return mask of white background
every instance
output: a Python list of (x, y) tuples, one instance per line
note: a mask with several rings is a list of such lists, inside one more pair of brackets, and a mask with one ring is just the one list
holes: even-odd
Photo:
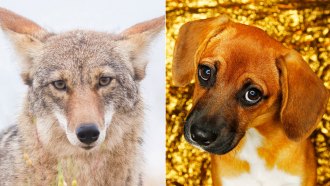
[[(0, 0), (0, 7), (5, 7), (36, 22), (41, 26), (52, 32), (62, 32), (74, 29), (84, 29), (109, 32), (118, 33), (126, 28), (139, 22), (161, 16), (165, 14), (165, 1), (161, 0), (69, 0)], [(150, 60), (148, 65), (146, 78), (142, 81), (142, 94), (145, 99), (146, 107), (145, 142), (144, 148), (145, 156), (145, 185), (165, 185), (165, 35), (163, 31), (156, 40), (152, 42), (149, 48), (148, 55)], [(0, 130), (15, 122), (15, 118), (20, 109), (20, 106), (27, 87), (22, 82), (19, 75), (19, 62), (10, 43), (0, 30)]]

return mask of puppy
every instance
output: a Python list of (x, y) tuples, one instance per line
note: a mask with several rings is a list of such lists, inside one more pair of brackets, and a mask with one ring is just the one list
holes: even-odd
[(316, 163), (312, 144), (307, 138), (316, 127), (325, 110), (329, 95), (321, 80), (312, 71), (299, 53), (285, 47), (258, 28), (232, 22), (225, 16), (195, 21), (184, 24), (181, 28), (175, 45), (172, 72), (174, 85), (185, 86), (193, 79), (195, 79), (193, 99), (193, 105), (187, 117), (184, 129), (184, 135), (187, 141), (197, 147), (212, 153), (212, 179), (214, 185), (233, 186), (255, 186), (259, 185), (268, 186), (314, 186), (316, 182)]

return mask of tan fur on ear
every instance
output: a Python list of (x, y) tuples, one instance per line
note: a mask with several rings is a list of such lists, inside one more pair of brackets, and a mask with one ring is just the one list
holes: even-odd
[(16, 14), (13, 12), (3, 8), (0, 8), (0, 22), (1, 28), (5, 30), (9, 30), (16, 33), (22, 34), (29, 35), (32, 37), (37, 37), (37, 38), (41, 36), (46, 35), (47, 32), (45, 30), (35, 23), (21, 16)]
[(3, 8), (0, 8), (0, 26), (3, 31), (7, 33), (10, 38), (13, 42), (19, 54), (20, 54), (25, 58), (31, 58), (31, 53), (36, 50), (38, 50), (40, 45), (47, 36), (50, 35), (48, 32), (32, 21)]
[(282, 103), (280, 115), (284, 130), (287, 136), (291, 139), (297, 141), (308, 137), (316, 127), (325, 111), (329, 95), (328, 90), (324, 87), (323, 83), (315, 74), (308, 65), (296, 51), (292, 51), (277, 60), (277, 66), (280, 72), (280, 80), (282, 91)]
[(23, 80), (27, 85), (31, 85), (31, 80), (29, 76), (29, 72), (32, 65), (34, 56), (38, 53), (43, 45), (43, 43), (51, 34), (38, 25), (32, 21), (3, 8), (0, 8), (0, 26), (3, 31), (8, 35), (10, 39), (14, 44), (15, 48), (18, 53), (22, 58), (22, 76)]
[(165, 16), (161, 16), (161, 17), (156, 18), (134, 25), (127, 29), (122, 32), (122, 35), (129, 36), (131, 36), (137, 34), (141, 34), (145, 32), (146, 32), (149, 34), (156, 34), (164, 28), (165, 24)]
[(162, 16), (157, 18), (137, 24), (125, 30), (121, 33), (121, 35), (127, 38), (124, 42), (125, 50), (130, 50), (130, 56), (129, 56), (133, 66), (136, 80), (140, 80), (144, 79), (146, 66), (148, 61), (146, 60), (144, 55), (145, 51), (145, 50), (151, 41), (155, 38), (157, 34), (163, 30), (165, 26), (165, 16)]
[(196, 65), (199, 59), (201, 54), (205, 48), (209, 40), (214, 36), (220, 32), (225, 28), (225, 24), (229, 22), (229, 18), (226, 16), (219, 16), (221, 17), (212, 18), (201, 20), (194, 21), (186, 23), (181, 27), (176, 42), (174, 50), (172, 66), (172, 77), (174, 85), (179, 86), (184, 86), (188, 84), (192, 80), (195, 73)]

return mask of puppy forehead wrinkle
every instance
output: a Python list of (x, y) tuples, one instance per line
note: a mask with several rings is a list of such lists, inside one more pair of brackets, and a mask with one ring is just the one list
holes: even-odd
[[(266, 48), (262, 47), (259, 43), (254, 44), (254, 40), (251, 38), (246, 38), (249, 42), (238, 39), (234, 39), (230, 41), (225, 41), (218, 45), (215, 41), (209, 48), (211, 51), (206, 55), (214, 57), (220, 56), (225, 59), (221, 62), (221, 66), (226, 66), (226, 70), (221, 72), (223, 77), (227, 77), (228, 81), (236, 81), (242, 74), (248, 73), (255, 74), (255, 77), (264, 81), (268, 80), (265, 82), (272, 81), (272, 83), (276, 83), (278, 76), (277, 68), (275, 63), (276, 53), (275, 49), (270, 47)], [(253, 43), (253, 47), (250, 47), (251, 43)]]
[(209, 44), (212, 39), (212, 38), (216, 37), (223, 32), (226, 28), (225, 27), (221, 27), (212, 30), (208, 32), (206, 38), (202, 38), (204, 39), (202, 43), (199, 46), (194, 57), (194, 61), (193, 62), (196, 69), (197, 67), (197, 66), (203, 55), (203, 54), (206, 50), (207, 49)]
[[(254, 27), (244, 27), (246, 26), (241, 24), (230, 22), (232, 23), (228, 24), (226, 28), (222, 30), (209, 39), (208, 43), (205, 49), (207, 48), (206, 52), (207, 51), (213, 51), (220, 43), (220, 46), (223, 42), (227, 42), (232, 43), (233, 40), (239, 40), (236, 38), (254, 38), (252, 39), (256, 41), (255, 36), (258, 35), (259, 32), (263, 34), (264, 34), (262, 30)], [(251, 30), (256, 30), (254, 31), (255, 33), (254, 34), (248, 33), (246, 33), (246, 30), (251, 32)], [(251, 45), (247, 47), (249, 48), (252, 46)], [(250, 43), (246, 43), (244, 44), (248, 44)]]
[(237, 82), (238, 87), (236, 87), (237, 90), (241, 89), (244, 85), (249, 84), (256, 86), (258, 87), (255, 87), (261, 89), (261, 90), (263, 93), (265, 95), (269, 93), (268, 90), (269, 89), (267, 84), (271, 82), (271, 86), (275, 86), (277, 85), (273, 82), (272, 82), (271, 78), (264, 79), (263, 77), (258, 74), (251, 72), (245, 72), (238, 78)]
[(215, 35), (214, 36), (210, 38), (209, 43), (212, 44), (213, 42), (217, 42), (221, 41), (230, 40), (237, 34), (237, 30), (229, 24), (227, 27), (220, 32)]

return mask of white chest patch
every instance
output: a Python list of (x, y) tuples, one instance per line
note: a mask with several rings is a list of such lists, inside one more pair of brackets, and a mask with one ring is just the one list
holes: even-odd
[(253, 129), (249, 129), (246, 134), (246, 142), (241, 150), (238, 154), (239, 158), (248, 162), (250, 166), (250, 172), (239, 175), (241, 176), (227, 178), (225, 177), (222, 178), (222, 182), (223, 186), (300, 186), (301, 182), (300, 177), (292, 175), (276, 168), (272, 169), (267, 168), (265, 164), (265, 160), (261, 159), (258, 154), (257, 150), (262, 144), (263, 137), (259, 134), (257, 130)]

